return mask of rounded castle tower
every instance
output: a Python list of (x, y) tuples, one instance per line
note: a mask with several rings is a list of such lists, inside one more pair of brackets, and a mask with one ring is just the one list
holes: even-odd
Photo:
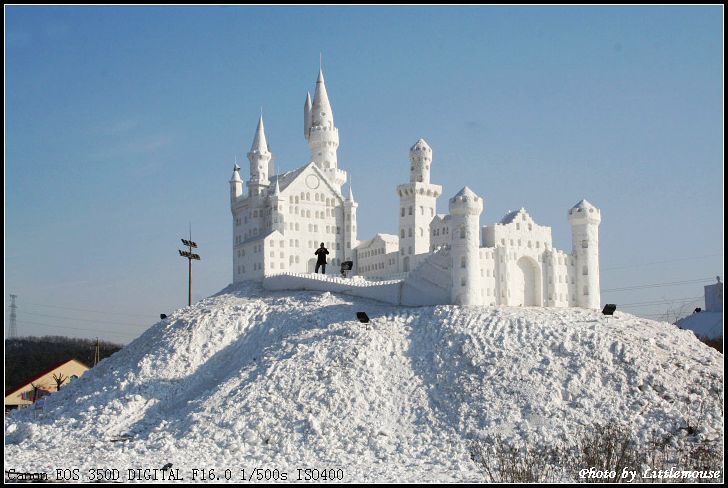
[(582, 200), (569, 210), (568, 218), (572, 229), (572, 240), (576, 281), (576, 305), (585, 308), (600, 309), (600, 302), (599, 251), (598, 228), (601, 221), (601, 214), (599, 209), (586, 200)]
[(432, 161), (432, 150), (424, 139), (420, 139), (410, 148), (409, 157), (411, 165), (410, 168), (410, 182), (430, 183), (430, 168)]
[(236, 161), (234, 168), (233, 174), (229, 182), (230, 186), (231, 208), (237, 199), (241, 198), (243, 194), (243, 185), (244, 183), (240, 175), (240, 167)]
[(430, 225), (435, 215), (437, 199), (442, 194), (442, 186), (430, 184), (430, 168), (433, 156), (432, 150), (424, 139), (420, 139), (409, 149), (410, 171), (410, 182), (397, 186), (397, 192), (400, 199), (399, 228), (400, 271), (407, 272), (412, 270), (422, 255), (429, 253), (430, 249)]
[(452, 217), (451, 231), (452, 285), (451, 297), (453, 303), (460, 305), (482, 305), (480, 275), (479, 248), (479, 221), (480, 215), (483, 210), (483, 199), (478, 196), (466, 186), (449, 200), (449, 210)]

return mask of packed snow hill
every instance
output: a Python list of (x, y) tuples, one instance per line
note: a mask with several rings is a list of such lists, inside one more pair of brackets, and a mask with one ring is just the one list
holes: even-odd
[[(46, 398), (43, 410), (18, 410), (5, 420), (5, 470), (48, 473), (53, 480), (58, 469), (77, 469), (83, 482), (94, 468), (120, 469), (122, 482), (128, 479), (130, 469), (158, 470), (169, 463), (185, 481), (192, 481), (192, 470), (214, 470), (214, 476), (248, 477), (256, 467), (287, 474), (287, 481), (298, 481), (304, 468), (336, 470), (344, 482), (485, 481), (485, 474), (471, 456), (472, 442), (492, 436), (537, 447), (565, 443), (576, 430), (601, 422), (623, 421), (645, 439), (651, 431), (672, 432), (691, 424), (702, 438), (723, 440), (723, 355), (699, 342), (691, 331), (617, 312), (613, 319), (586, 309), (433, 306), (410, 308), (325, 292), (269, 292), (254, 284), (237, 285), (170, 315), (72, 384)], [(369, 325), (356, 321), (359, 310), (370, 315)]]

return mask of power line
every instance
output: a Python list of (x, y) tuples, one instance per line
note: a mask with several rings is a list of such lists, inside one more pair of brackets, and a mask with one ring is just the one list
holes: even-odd
[(671, 282), (657, 283), (653, 284), (637, 285), (633, 286), (600, 290), (603, 292), (613, 292), (634, 290), (639, 289), (654, 288), (668, 286), (672, 286), (684, 284), (697, 283), (702, 283), (711, 281), (715, 278), (711, 278), (699, 279), (687, 280)]
[(137, 324), (109, 321), (93, 319), (87, 319), (71, 317), (67, 317), (61, 316), (44, 314), (29, 312), (19, 312), (22, 314), (34, 315), (39, 316), (51, 318), (80, 321), (86, 322), (99, 323), (104, 323), (118, 325), (122, 325), (131, 326), (135, 327), (148, 328), (148, 326), (141, 326)]
[[(46, 327), (62, 329), (78, 330), (87, 331), (98, 333), (100, 331), (97, 329), (89, 329), (55, 325), (38, 322), (22, 320), (21, 323), (25, 324), (29, 324)], [(124, 335), (123, 336), (135, 338), (139, 336), (123, 333), (124, 332), (106, 331), (102, 331), (106, 334)]]
[(704, 298), (700, 296), (695, 297), (683, 297), (670, 299), (652, 300), (654, 301), (636, 302), (619, 305), (623, 307), (633, 306), (632, 307), (638, 306), (663, 305), (670, 305), (675, 303), (691, 301), (700, 299)]
[(147, 317), (154, 316), (154, 314), (133, 314), (118, 312), (109, 311), (78, 308), (69, 307), (53, 305), (42, 304), (36, 303), (27, 303), (27, 305), (54, 308), (69, 310), (87, 312), (108, 314), (115, 315), (122, 315), (140, 317)]
[(710, 257), (721, 256), (724, 254), (720, 253), (716, 253), (714, 254), (683, 258), (679, 258), (670, 260), (656, 261), (652, 262), (635, 264), (631, 265), (623, 265), (612, 267), (602, 268), (601, 271), (639, 267), (657, 264), (662, 264), (683, 261), (702, 259)]

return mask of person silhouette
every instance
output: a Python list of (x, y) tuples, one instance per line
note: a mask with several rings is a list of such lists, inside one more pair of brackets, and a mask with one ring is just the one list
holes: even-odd
[(330, 253), (325, 247), (323, 241), (319, 247), (314, 254), (318, 256), (317, 261), (315, 268), (315, 273), (318, 273), (320, 267), (322, 270), (322, 274), (325, 274), (326, 265), (327, 263), (326, 256)]

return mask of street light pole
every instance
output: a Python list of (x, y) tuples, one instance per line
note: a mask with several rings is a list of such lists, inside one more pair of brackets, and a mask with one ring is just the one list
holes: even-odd
[(198, 254), (192, 253), (192, 248), (197, 248), (197, 244), (191, 240), (191, 234), (190, 236), (190, 240), (180, 239), (185, 246), (189, 246), (187, 251), (178, 250), (180, 256), (184, 257), (188, 259), (188, 306), (192, 305), (191, 304), (192, 268), (191, 264), (192, 260), (200, 260), (200, 256)]

